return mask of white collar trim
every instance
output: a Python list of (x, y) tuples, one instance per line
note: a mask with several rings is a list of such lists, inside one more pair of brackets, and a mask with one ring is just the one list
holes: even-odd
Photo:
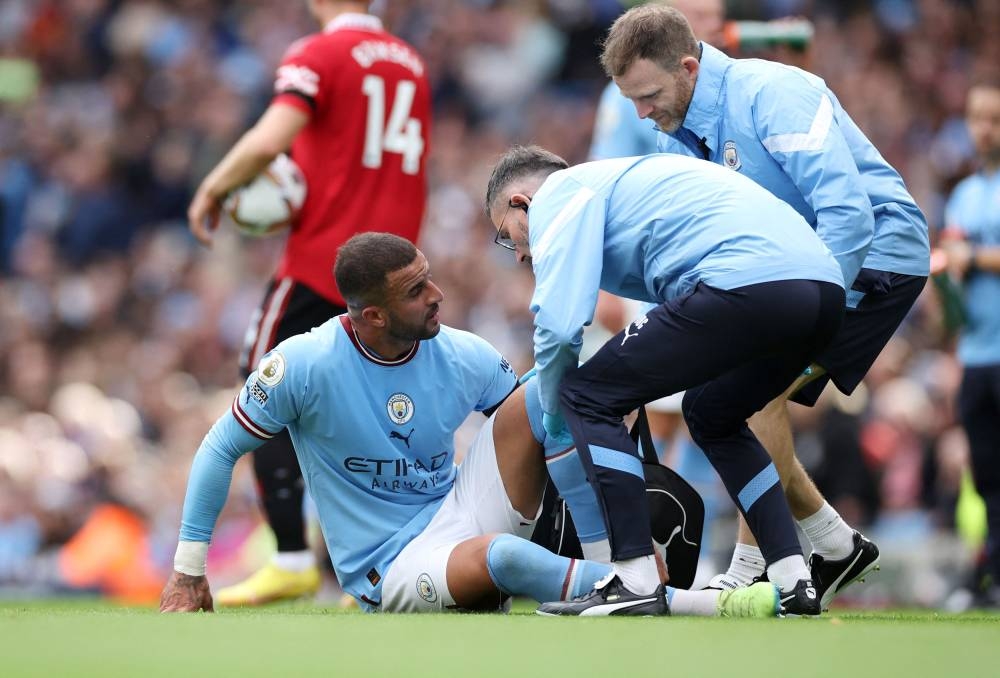
[(403, 355), (395, 359), (384, 359), (366, 346), (361, 340), (347, 313), (340, 316), (341, 323), (355, 348), (363, 357), (376, 364), (382, 366), (391, 367), (404, 364), (412, 359), (415, 355), (421, 342), (419, 341), (414, 341), (413, 347)]

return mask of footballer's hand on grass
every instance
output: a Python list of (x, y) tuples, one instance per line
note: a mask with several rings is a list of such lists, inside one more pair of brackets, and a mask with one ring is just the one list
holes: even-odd
[(201, 244), (210, 248), (212, 244), (212, 234), (218, 226), (222, 207), (221, 202), (210, 194), (208, 190), (200, 187), (191, 202), (188, 211), (189, 230)]
[(199, 611), (214, 612), (214, 608), (207, 577), (187, 575), (174, 571), (167, 583), (161, 595), (160, 612), (195, 612)]

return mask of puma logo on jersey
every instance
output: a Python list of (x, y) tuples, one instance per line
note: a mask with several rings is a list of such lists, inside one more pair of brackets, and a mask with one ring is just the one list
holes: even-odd
[[(636, 321), (625, 328), (625, 334), (620, 346), (624, 346), (625, 342), (630, 338), (637, 336), (639, 331), (648, 321), (648, 317), (644, 315), (639, 317)], [(630, 333), (629, 330), (634, 325), (635, 329), (635, 333)]]
[(395, 439), (402, 440), (406, 445), (409, 450), (410, 446), (409, 440), (413, 433), (415, 429), (411, 428), (410, 432), (405, 436), (396, 431), (391, 431), (389, 435), (390, 439)]

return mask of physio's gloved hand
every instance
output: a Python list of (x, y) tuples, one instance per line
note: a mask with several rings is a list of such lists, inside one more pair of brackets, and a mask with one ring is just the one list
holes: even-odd
[(537, 372), (537, 365), (535, 365), (521, 376), (518, 380), (518, 385), (523, 385), (532, 378), (536, 376)]
[(561, 414), (555, 414), (543, 413), (543, 426), (550, 439), (559, 444), (563, 444), (568, 446), (573, 444), (573, 440), (568, 431), (564, 420)]

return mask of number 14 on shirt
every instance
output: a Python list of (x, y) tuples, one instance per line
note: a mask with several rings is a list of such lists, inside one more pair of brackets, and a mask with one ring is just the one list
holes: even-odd
[(386, 100), (385, 81), (381, 76), (369, 74), (365, 76), (362, 83), (362, 90), (368, 101), (366, 132), (362, 163), (364, 167), (375, 169), (381, 167), (383, 154), (387, 152), (402, 154), (402, 171), (406, 174), (414, 175), (418, 173), (422, 154), (424, 150), (421, 122), (410, 115), (417, 84), (409, 80), (400, 80), (395, 89), (390, 116), (384, 127)]

